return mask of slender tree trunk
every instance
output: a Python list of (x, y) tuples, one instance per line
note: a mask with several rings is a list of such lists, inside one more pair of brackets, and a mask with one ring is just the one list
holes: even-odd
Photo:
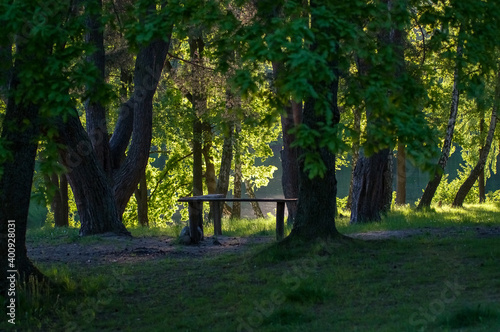
[[(255, 201), (252, 201), (251, 203), (254, 213), (257, 218), (264, 218), (264, 216), (260, 207), (259, 203)], [(244, 181), (245, 184), (246, 192), (248, 196), (249, 197), (255, 199), (256, 197), (251, 185), (251, 183), (247, 180)]]
[[(357, 140), (353, 142), (352, 150), (351, 169), (352, 167), (351, 173), (351, 177), (349, 189), (348, 200), (346, 206), (346, 208), (350, 210), (352, 206), (352, 197), (354, 181), (354, 171), (356, 166), (359, 159), (359, 151), (360, 147), (359, 142)], [(353, 113), (354, 115), (354, 130), (359, 133), (361, 133), (361, 108), (356, 108)]]
[[(241, 152), (240, 144), (240, 140), (241, 124), (237, 122), (235, 130), (235, 144), (234, 155), (235, 163), (233, 191), (233, 198), (241, 198), (242, 188)], [(241, 218), (241, 203), (234, 201), (232, 208), (231, 218)]]
[(221, 161), (217, 183), (216, 188), (216, 193), (226, 196), (228, 191), (230, 174), (233, 155), (233, 143), (234, 123), (231, 121), (229, 124), (226, 136), (225, 136), (223, 145)]
[(396, 203), (398, 205), (402, 205), (406, 204), (406, 155), (405, 146), (399, 142), (397, 153), (397, 180)]
[[(291, 100), (289, 104), (284, 105), (284, 112), (281, 117), (281, 121), (283, 137), (283, 148), (281, 152), (282, 176), (282, 183), (283, 193), (285, 198), (297, 198), (299, 191), (299, 179), (298, 149), (291, 146), (295, 138), (289, 131), (302, 122), (302, 104)], [(288, 218), (288, 223), (293, 224), (297, 210), (297, 202), (287, 202)], [(276, 62), (272, 62), (274, 80), (278, 81), (283, 72), (283, 64)], [(279, 90), (275, 92), (279, 94)]]
[(204, 143), (202, 151), (205, 163), (205, 180), (207, 187), (208, 194), (215, 194), (217, 189), (217, 182), (214, 162), (211, 154), (212, 144), (212, 130), (209, 124), (205, 123), (203, 125), (203, 137), (204, 135), (203, 143)]
[(193, 150), (193, 195), (198, 196), (203, 195), (203, 171), (202, 148), (202, 124), (200, 119), (195, 115), (195, 119), (193, 121), (193, 138), (192, 142)]
[[(478, 179), (479, 199), (479, 203), (484, 203), (486, 199), (485, 184), (485, 175), (484, 168), (480, 171)], [(480, 134), (482, 138), (483, 136), (485, 123), (484, 118), (484, 113), (480, 121)]]
[(495, 103), (492, 111), (489, 129), (488, 132), (485, 144), (481, 149), (479, 159), (477, 163), (465, 181), (460, 187), (458, 191), (452, 204), (453, 207), (461, 207), (468, 193), (474, 184), (477, 180), (480, 174), (484, 169), (488, 155), (490, 150), (494, 135), (498, 118), (497, 116), (498, 106), (500, 102), (500, 70), (497, 79), (496, 89), (495, 94)]
[(148, 199), (147, 186), (146, 175), (145, 173), (141, 176), (139, 184), (135, 192), (135, 197), (137, 202), (137, 206), (138, 222), (140, 226), (145, 227), (149, 227), (148, 210)]
[(57, 174), (53, 174), (49, 177), (48, 175), (46, 182), (53, 184), (52, 185), (57, 188), (51, 203), (51, 209), (54, 215), (54, 221), (56, 227), (65, 227), (69, 226), (69, 221), (68, 216), (69, 212), (68, 199), (68, 183), (65, 175), (58, 176)]
[(459, 87), (460, 75), (460, 62), (462, 58), (462, 48), (460, 40), (457, 49), (456, 62), (454, 74), (454, 79), (451, 104), (451, 108), (444, 143), (442, 149), (441, 156), (438, 162), (437, 169), (431, 179), (428, 183), (421, 198), (417, 208), (421, 209), (425, 207), (429, 207), (436, 191), (442, 178), (444, 170), (448, 160), (452, 142), (455, 125), (458, 111), (460, 91)]

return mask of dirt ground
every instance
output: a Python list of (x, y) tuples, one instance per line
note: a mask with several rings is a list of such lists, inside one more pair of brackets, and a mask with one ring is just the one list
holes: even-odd
[[(174, 258), (196, 258), (225, 253), (236, 253), (245, 251), (254, 244), (269, 243), (275, 240), (272, 236), (261, 237), (237, 237), (219, 236), (216, 243), (214, 236), (208, 236), (198, 245), (179, 245), (176, 238), (168, 237), (141, 237), (131, 238), (103, 235), (98, 241), (90, 243), (71, 243), (55, 245), (35, 245), (28, 241), (28, 256), (36, 263), (56, 263), (86, 265), (97, 265), (115, 262), (137, 262), (164, 257)], [(480, 237), (500, 237), (500, 227), (480, 227), (423, 228), (419, 229), (388, 231), (379, 231), (351, 234), (350, 237), (366, 240), (392, 239), (402, 239), (417, 236), (447, 237), (452, 236), (457, 237), (466, 234), (470, 234)]]

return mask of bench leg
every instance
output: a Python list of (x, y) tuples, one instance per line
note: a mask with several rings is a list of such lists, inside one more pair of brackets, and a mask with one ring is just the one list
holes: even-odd
[(276, 219), (276, 237), (278, 241), (281, 241), (284, 237), (284, 218), (285, 202), (277, 202)]

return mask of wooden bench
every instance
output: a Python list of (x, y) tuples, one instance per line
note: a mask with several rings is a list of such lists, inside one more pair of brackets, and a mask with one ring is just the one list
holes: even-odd
[[(284, 238), (284, 220), (285, 202), (296, 202), (298, 198), (285, 199), (287, 198), (226, 198), (223, 194), (219, 195), (208, 195), (179, 198), (178, 202), (188, 202), (189, 216), (189, 224), (192, 243), (198, 243), (201, 239), (195, 234), (198, 234), (197, 228), (202, 227), (203, 221), (203, 202), (272, 202), (276, 202), (276, 236), (278, 241)], [(213, 204), (214, 231), (214, 235), (222, 235), (221, 222), (221, 204)]]

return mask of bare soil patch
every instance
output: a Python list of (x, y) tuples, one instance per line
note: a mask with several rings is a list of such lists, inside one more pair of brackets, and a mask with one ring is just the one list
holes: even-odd
[[(213, 236), (206, 237), (199, 245), (191, 245), (187, 246), (178, 244), (176, 238), (164, 236), (137, 237), (130, 238), (102, 235), (97, 242), (85, 243), (68, 243), (55, 245), (27, 243), (29, 257), (36, 263), (56, 263), (86, 265), (98, 265), (117, 262), (137, 262), (167, 257), (172, 259), (191, 258), (197, 258), (217, 255), (223, 253), (240, 253), (249, 249), (252, 245), (272, 242), (276, 239), (272, 236), (252, 237), (237, 237), (219, 236), (217, 244)], [(378, 231), (350, 234), (350, 237), (365, 240), (400, 239), (418, 236), (449, 237), (457, 237), (469, 234), (482, 238), (491, 237), (500, 237), (500, 227), (489, 227), (479, 226), (473, 227), (429, 228), (385, 231)]]

